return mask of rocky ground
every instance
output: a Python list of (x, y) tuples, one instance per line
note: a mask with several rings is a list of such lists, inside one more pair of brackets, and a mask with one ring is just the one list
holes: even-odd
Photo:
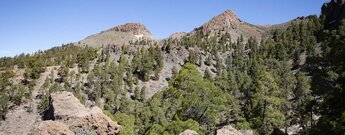
[[(51, 77), (52, 72), (55, 79), (57, 75), (56, 70), (59, 67), (47, 67), (45, 71), (36, 82), (36, 84), (32, 91), (32, 98), (21, 105), (13, 108), (8, 112), (6, 116), (6, 120), (0, 122), (0, 135), (15, 135), (38, 134), (42, 135), (53, 134), (62, 134), (69, 135), (86, 133), (90, 132), (94, 132), (100, 134), (118, 134), (121, 128), (117, 123), (112, 121), (110, 118), (103, 114), (102, 110), (98, 107), (88, 108), (81, 104), (79, 100), (71, 93), (68, 92), (54, 93), (51, 96), (50, 108), (50, 112), (44, 116), (41, 116), (39, 111), (37, 107), (41, 100), (38, 98), (42, 91), (40, 91), (41, 87), (46, 79), (46, 78)], [(47, 115), (51, 114), (51, 116)]]
[[(253, 131), (251, 130), (243, 130), (239, 131), (231, 126), (226, 126), (216, 131), (215, 135), (254, 135)], [(183, 132), (178, 135), (199, 135), (196, 131), (190, 130), (188, 129)]]
[(8, 118), (4, 121), (0, 121), (0, 135), (21, 135), (26, 134), (32, 131), (34, 127), (38, 126), (38, 125), (42, 120), (40, 115), (39, 114), (37, 107), (40, 101), (40, 99), (36, 97), (39, 95), (41, 86), (42, 86), (45, 80), (50, 74), (54, 67), (48, 67), (45, 72), (41, 74), (40, 78), (36, 81), (36, 84), (32, 91), (32, 96), (30, 100), (23, 104), (12, 109), (7, 113), (6, 118)]

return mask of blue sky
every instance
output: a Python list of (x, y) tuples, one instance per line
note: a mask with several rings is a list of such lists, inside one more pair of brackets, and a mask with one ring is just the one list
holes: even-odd
[(5, 56), (13, 56), (20, 53), (31, 53), (39, 50), (43, 50), (66, 43), (78, 41), (90, 35), (115, 26), (129, 22), (140, 22), (144, 24), (156, 38), (164, 38), (175, 32), (187, 32), (203, 24), (213, 17), (229, 9), (233, 10), (239, 18), (253, 24), (275, 24), (285, 22), (299, 16), (304, 16), (312, 14), (320, 14), (320, 9), (322, 4), (331, 0), (0, 0), (0, 57)]

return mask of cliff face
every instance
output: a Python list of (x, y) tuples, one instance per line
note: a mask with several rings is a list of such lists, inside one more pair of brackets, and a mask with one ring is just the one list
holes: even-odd
[(150, 31), (142, 24), (140, 23), (128, 23), (126, 24), (117, 26), (106, 31), (114, 31), (127, 32), (131, 33), (135, 35), (144, 34), (151, 35)]
[(341, 20), (345, 18), (345, 0), (332, 0), (331, 2), (327, 3), (325, 3), (322, 7), (322, 14), (325, 18), (325, 24), (326, 28), (333, 29), (337, 27), (341, 22)]

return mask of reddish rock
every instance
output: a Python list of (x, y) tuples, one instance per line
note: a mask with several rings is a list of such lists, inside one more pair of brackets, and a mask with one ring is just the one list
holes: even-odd
[(126, 24), (117, 26), (113, 28), (112, 28), (109, 30), (107, 31), (112, 31), (112, 30), (116, 31), (125, 32), (131, 32), (136, 35), (139, 34), (148, 33), (150, 34), (149, 30), (142, 24), (140, 23), (128, 23)]
[(34, 133), (37, 135), (74, 135), (74, 131), (73, 133), (69, 128), (69, 127), (62, 123), (57, 121), (53, 121), (49, 120), (50, 121), (45, 121), (41, 122), (39, 126), (35, 129)]
[(237, 17), (235, 13), (230, 10), (228, 10), (213, 18), (207, 23), (203, 25), (203, 31), (205, 32), (217, 29), (218, 30), (222, 29), (223, 28), (229, 28), (236, 29), (238, 26), (240, 22), (240, 21)]

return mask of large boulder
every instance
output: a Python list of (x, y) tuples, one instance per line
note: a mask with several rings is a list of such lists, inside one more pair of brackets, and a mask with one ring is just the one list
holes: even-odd
[(229, 126), (226, 126), (218, 130), (217, 131), (216, 135), (243, 135), (241, 132), (232, 127), (233, 126), (227, 125)]
[(70, 130), (69, 127), (62, 123), (57, 121), (53, 121), (49, 120), (50, 121), (45, 121), (41, 122), (39, 126), (35, 129), (34, 133), (38, 135), (74, 135), (75, 133)]
[[(108, 116), (104, 115), (101, 109), (97, 107), (87, 108), (83, 105), (80, 102), (72, 93), (64, 91), (64, 92), (51, 93), (50, 100), (49, 110), (45, 114), (45, 118), (51, 121), (45, 121), (40, 124), (36, 130), (36, 131), (40, 131), (44, 133), (51, 131), (57, 131), (56, 134), (66, 134), (58, 131), (66, 131), (61, 129), (69, 129), (72, 133), (81, 131), (86, 132), (84, 131), (94, 132), (98, 134), (105, 135), (114, 135), (120, 133), (121, 126), (115, 122), (111, 120)], [(51, 124), (56, 125), (54, 128), (49, 128)]]
[(253, 130), (238, 130), (244, 135), (254, 135), (254, 134)]
[[(93, 107), (90, 111), (90, 109), (88, 109), (82, 104), (80, 102), (73, 94), (69, 92), (64, 91), (62, 92), (52, 93), (50, 97), (50, 106), (49, 110), (51, 110), (52, 111), (48, 112), (48, 115), (52, 115), (54, 120), (62, 120), (64, 121), (69, 119), (70, 118), (78, 118), (87, 116), (91, 114), (91, 110), (97, 107)], [(50, 117), (52, 116), (47, 116)]]

